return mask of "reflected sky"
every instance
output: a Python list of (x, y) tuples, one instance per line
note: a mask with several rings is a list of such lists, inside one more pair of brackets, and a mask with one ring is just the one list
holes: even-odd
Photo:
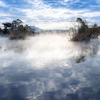
[(68, 40), (64, 34), (60, 35), (56, 34), (39, 35), (34, 37), (29, 37), (25, 40), (16, 40), (12, 41), (7, 38), (1, 38), (0, 36), (0, 100), (99, 100), (100, 98), (100, 69), (99, 65), (100, 63), (99, 59), (100, 59), (99, 45), (100, 41), (96, 39), (97, 40), (94, 39), (87, 43), (78, 43), (76, 42), (74, 43)]

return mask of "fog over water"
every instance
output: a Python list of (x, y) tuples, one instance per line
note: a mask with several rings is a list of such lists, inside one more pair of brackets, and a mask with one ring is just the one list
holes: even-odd
[(69, 36), (65, 34), (56, 34), (58, 33), (51, 34), (47, 33), (49, 34), (42, 34), (31, 37), (29, 37), (25, 40), (8, 40), (10, 39), (4, 37), (0, 37), (0, 100), (100, 100), (100, 44), (100, 40), (98, 39), (93, 39), (89, 42), (88, 43), (84, 42), (80, 42), (78, 43), (69, 41)]

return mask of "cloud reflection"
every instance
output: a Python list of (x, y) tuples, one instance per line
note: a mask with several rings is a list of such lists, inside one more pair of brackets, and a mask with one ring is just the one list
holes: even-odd
[[(97, 100), (98, 98), (100, 99), (99, 95), (100, 93), (100, 85), (99, 87), (100, 81), (99, 79), (100, 75), (99, 60), (98, 60), (100, 55), (98, 55), (99, 44), (97, 40), (93, 40), (89, 43), (74, 43), (68, 40), (64, 34), (60, 35), (59, 34), (55, 34), (49, 35), (51, 34), (43, 35), (42, 33), (42, 35), (31, 37), (23, 41), (21, 40), (17, 41), (11, 41), (5, 38), (0, 38), (1, 41), (0, 46), (1, 47), (0, 52), (0, 92), (0, 99), (3, 100), (9, 100), (7, 99), (14, 100), (88, 100), (92, 99)], [(80, 62), (82, 63), (75, 63), (75, 61)], [(97, 56), (93, 57), (93, 56), (97, 54)], [(3, 50), (6, 49), (6, 51)]]

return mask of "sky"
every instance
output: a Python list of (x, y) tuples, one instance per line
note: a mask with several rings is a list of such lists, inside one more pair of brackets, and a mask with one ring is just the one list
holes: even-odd
[(98, 23), (96, 24), (100, 25), (100, 0), (0, 0), (0, 25), (5, 22), (11, 22), (16, 19), (21, 19), (23, 22), (23, 24), (28, 24), (30, 26), (34, 26), (38, 27), (42, 29), (66, 29), (72, 26), (72, 24), (73, 23), (70, 23), (75, 21), (75, 18), (79, 17), (83, 19), (83, 20), (87, 20), (87, 21), (89, 25), (91, 24)]

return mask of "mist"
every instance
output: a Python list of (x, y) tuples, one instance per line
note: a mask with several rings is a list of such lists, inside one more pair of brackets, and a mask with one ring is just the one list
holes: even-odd
[(77, 62), (77, 60), (82, 58), (86, 56), (91, 56), (95, 55), (98, 51), (98, 49), (99, 41), (96, 39), (91, 40), (89, 43), (81, 42), (73, 42), (69, 40), (70, 36), (69, 38), (68, 33), (64, 34), (57, 34), (56, 32), (52, 34), (48, 33), (38, 35), (31, 37), (27, 37), (27, 39), (25, 40), (13, 40), (13, 41), (6, 38), (1, 38), (0, 46), (2, 51), (11, 51), (15, 52), (19, 54), (22, 54), (22, 58), (25, 54), (26, 59), (29, 59), (34, 61), (34, 66), (41, 66), (46, 64), (51, 63), (55, 61), (58, 62), (63, 60), (66, 59), (70, 60), (72, 63), (72, 60)]
[(99, 46), (100, 42), (99, 39), (93, 39), (92, 38), (90, 42), (74, 42), (70, 41), (70, 38), (69, 33), (59, 33), (59, 34), (55, 32), (51, 34), (51, 33), (46, 32), (48, 33), (42, 33), (38, 35), (34, 36), (28, 37), (24, 40), (11, 40), (7, 38), (3, 37), (0, 37), (0, 91), (4, 91), (0, 93), (0, 98), (1, 100), (6, 99), (16, 100), (16, 96), (19, 100), (50, 100), (75, 100), (75, 98), (79, 98), (76, 100), (86, 100), (86, 96), (88, 99), (92, 98), (92, 94), (93, 95), (95, 99), (98, 92), (99, 92), (99, 88), (100, 80), (96, 81), (95, 79), (97, 79), (100, 74), (99, 60), (100, 54)]

